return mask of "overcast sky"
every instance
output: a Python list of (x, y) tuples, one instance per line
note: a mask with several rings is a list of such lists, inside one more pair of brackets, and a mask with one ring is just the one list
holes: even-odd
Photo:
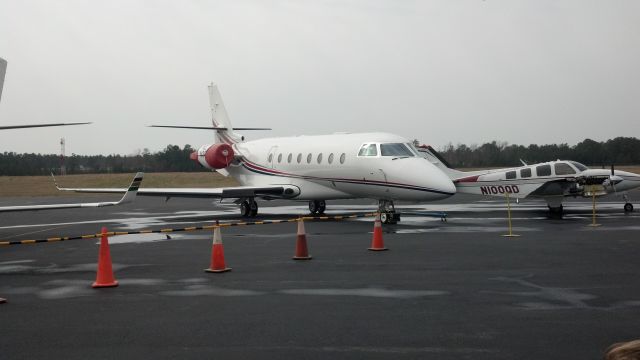
[(218, 83), (234, 126), (268, 126), (275, 130), (245, 133), (247, 138), (340, 132), (386, 131), (440, 147), (448, 143), (480, 144), (494, 140), (517, 144), (544, 143), (576, 143), (588, 137), (600, 141), (619, 136), (640, 136), (640, 1), (493, 1), (403, 1), (399, 0), (379, 1), (203, 1), (66, 1), (0, 0), (0, 56), (9, 62), (0, 107), (0, 125), (92, 121), (92, 125), (77, 127), (1, 131), (0, 151), (58, 153), (60, 137), (66, 137), (67, 154), (131, 154), (146, 147), (155, 152), (170, 144), (200, 146), (213, 140), (207, 131), (146, 128), (151, 124), (210, 126), (206, 85), (211, 81)]

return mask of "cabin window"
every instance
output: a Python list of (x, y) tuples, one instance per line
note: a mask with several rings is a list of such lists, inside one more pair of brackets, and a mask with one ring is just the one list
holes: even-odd
[(576, 173), (574, 169), (566, 163), (555, 163), (554, 166), (556, 175), (567, 175), (574, 174)]
[(273, 153), (272, 153), (270, 154), (269, 154), (268, 158), (268, 162), (271, 163), (273, 159)]
[(548, 165), (540, 165), (536, 167), (536, 175), (539, 176), (550, 176), (551, 174), (551, 166), (547, 164)]
[(292, 153), (289, 153), (288, 158), (288, 163), (291, 163), (292, 159)]
[(280, 163), (282, 159), (282, 154), (279, 154), (278, 157), (278, 163)]
[(515, 179), (516, 177), (516, 171), (510, 171), (506, 172), (506, 179)]
[(588, 169), (588, 167), (578, 162), (572, 161), (568, 162), (570, 163), (574, 166), (580, 171), (584, 171)]
[(321, 152), (319, 155), (318, 153), (317, 159), (317, 163), (320, 164), (321, 164), (323, 155), (322, 154)]
[(312, 158), (312, 154), (310, 152), (307, 156), (307, 163), (311, 163)]
[(364, 144), (361, 148), (358, 154), (358, 156), (377, 156), (377, 148), (376, 144)]
[(331, 164), (332, 164), (334, 158), (334, 154), (332, 153), (331, 152), (328, 158), (328, 163)]
[(390, 143), (388, 144), (380, 144), (381, 155), (384, 156), (407, 157), (413, 157), (414, 155), (404, 144), (400, 143)]
[(346, 158), (346, 154), (344, 153), (342, 153), (340, 157), (340, 163), (343, 164), (344, 164)]
[(520, 169), (520, 177), (523, 178), (527, 178), (531, 177), (532, 173), (531, 168)]
[(297, 157), (297, 163), (301, 163), (302, 158), (302, 154), (300, 152)]

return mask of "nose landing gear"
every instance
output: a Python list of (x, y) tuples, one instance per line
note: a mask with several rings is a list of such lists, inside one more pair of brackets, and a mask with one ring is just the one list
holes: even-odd
[(382, 223), (389, 224), (396, 224), (400, 219), (400, 214), (396, 213), (393, 201), (391, 200), (379, 200), (379, 205), (378, 210), (380, 213), (380, 218)]
[(311, 214), (322, 214), (325, 212), (326, 208), (326, 202), (323, 200), (311, 200), (313, 201), (309, 201), (309, 210)]
[(625, 214), (626, 213), (633, 212), (634, 208), (632, 204), (629, 199), (628, 195), (624, 193), (623, 198), (625, 202), (624, 209)]

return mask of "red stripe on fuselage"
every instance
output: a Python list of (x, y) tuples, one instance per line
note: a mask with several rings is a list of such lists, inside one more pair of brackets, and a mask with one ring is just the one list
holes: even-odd
[(328, 178), (308, 176), (282, 172), (272, 169), (262, 167), (249, 161), (245, 159), (244, 162), (246, 165), (257, 170), (269, 173), (280, 176), (307, 179), (330, 181), (356, 182), (361, 183), (381, 184), (396, 185), (408, 187), (413, 187), (417, 188), (428, 189), (428, 188), (422, 186), (400, 183), (384, 181), (368, 180), (363, 179), (341, 178)]
[(479, 175), (475, 175), (477, 176), (471, 176), (455, 180), (454, 182), (456, 183), (465, 182), (477, 182), (479, 177)]

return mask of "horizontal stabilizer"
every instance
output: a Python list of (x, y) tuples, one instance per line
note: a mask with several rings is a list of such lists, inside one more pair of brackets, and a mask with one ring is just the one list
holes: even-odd
[[(226, 127), (208, 127), (186, 126), (181, 126), (159, 125), (151, 125), (148, 127), (167, 128), (173, 128), (188, 129), (209, 130), (230, 130)], [(273, 130), (270, 128), (260, 128), (238, 127), (234, 127), (233, 130)]]
[(0, 126), (0, 130), (28, 128), (46, 127), (65, 126), (80, 125), (91, 124), (91, 122), (80, 122), (76, 123), (60, 123), (42, 124), (22, 125), (4, 126)]

